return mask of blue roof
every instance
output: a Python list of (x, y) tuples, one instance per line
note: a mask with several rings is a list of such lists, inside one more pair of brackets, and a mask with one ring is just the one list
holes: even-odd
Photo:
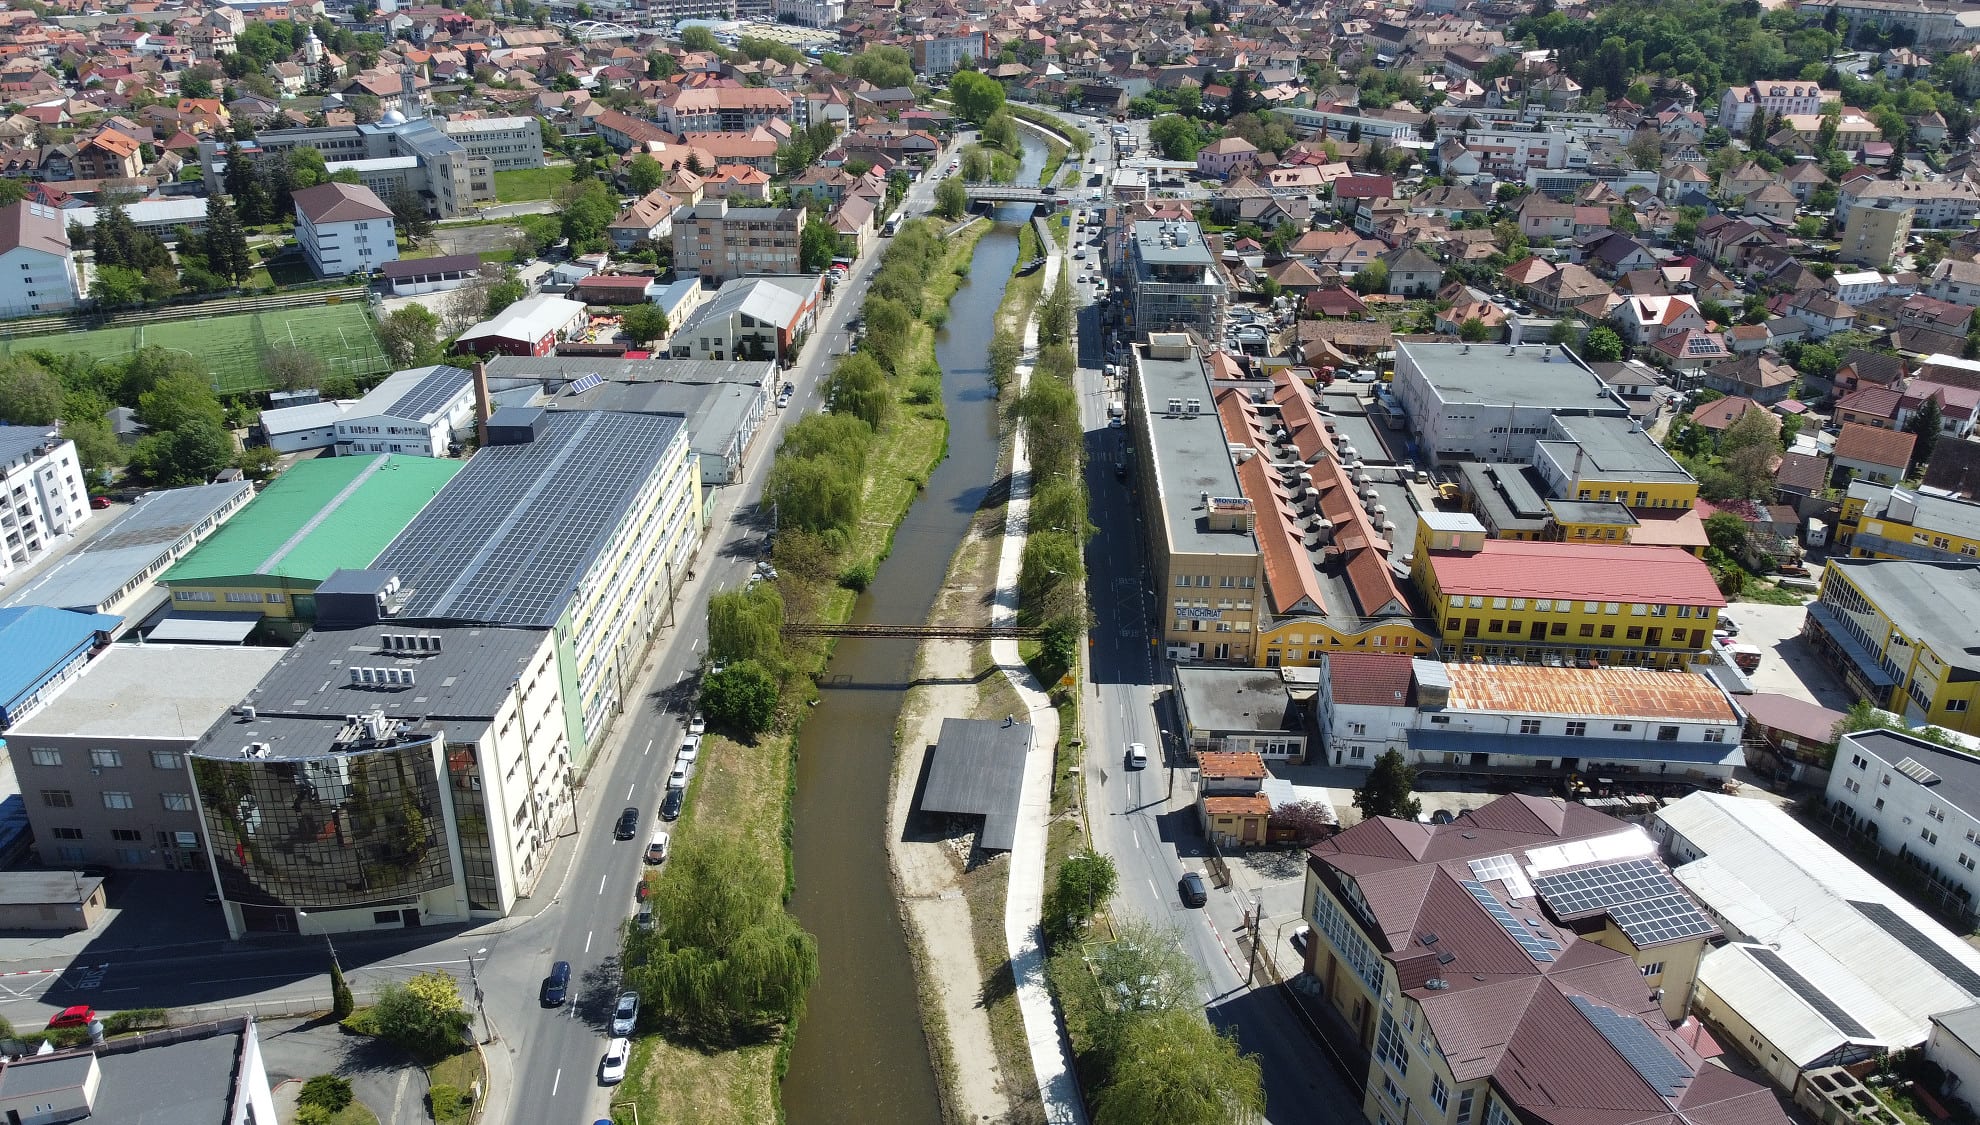
[(1624, 740), (1582, 737), (1478, 733), (1456, 730), (1417, 729), (1407, 732), (1410, 749), (1435, 753), (1491, 753), (1543, 758), (1579, 758), (1585, 770), (1593, 769), (1592, 762), (1678, 762), (1711, 765), (1744, 765), (1744, 755), (1737, 740), (1720, 743), (1644, 740)]
[(81, 652), (94, 644), (99, 634), (109, 634), (123, 621), (116, 615), (88, 614), (40, 606), (25, 606), (0, 609), (0, 719), (60, 672)]

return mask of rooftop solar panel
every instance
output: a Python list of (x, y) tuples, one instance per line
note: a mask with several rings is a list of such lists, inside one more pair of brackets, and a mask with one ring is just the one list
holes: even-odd
[(1534, 884), (1539, 895), (1558, 916), (1564, 917), (1598, 910), (1623, 903), (1674, 893), (1676, 888), (1662, 865), (1653, 859), (1633, 859), (1556, 873), (1536, 878)]
[(1468, 865), (1479, 882), (1500, 881), (1505, 885), (1509, 894), (1515, 898), (1527, 898), (1531, 896), (1533, 888), (1518, 863), (1509, 853), (1470, 861)]
[(1583, 996), (1572, 995), (1567, 998), (1650, 1087), (1667, 1098), (1677, 1098), (1697, 1072), (1638, 1017), (1605, 1007)]
[(1610, 916), (1629, 939), (1639, 948), (1713, 933), (1717, 927), (1682, 892), (1670, 895), (1619, 905), (1609, 910)]
[(1790, 965), (1773, 949), (1762, 946), (1749, 946), (1744, 949), (1756, 961), (1839, 1030), (1850, 1037), (1867, 1039), (1872, 1038), (1872, 1033)]
[(603, 374), (591, 373), (580, 377), (567, 388), (567, 394), (574, 396), (582, 394), (603, 384), (604, 380)]
[(1555, 960), (1553, 953), (1559, 949), (1559, 944), (1539, 937), (1513, 916), (1509, 908), (1495, 897), (1482, 883), (1474, 881), (1461, 881), (1461, 885), (1535, 963), (1547, 963)]
[(464, 382), (472, 379), (471, 373), (459, 368), (443, 365), (434, 368), (395, 403), (389, 412), (392, 416), (413, 419), (420, 419), (443, 408), (460, 393)]
[(1885, 904), (1850, 900), (1848, 904), (1974, 998), (1980, 998), (1980, 974)]

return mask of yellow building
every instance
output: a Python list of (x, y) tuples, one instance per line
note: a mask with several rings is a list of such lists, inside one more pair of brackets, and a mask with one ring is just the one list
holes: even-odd
[(1837, 532), (1852, 558), (1953, 562), (1965, 565), (1980, 565), (1980, 505), (1891, 485), (1852, 480), (1842, 505)]
[(1619, 503), (1633, 510), (1690, 509), (1699, 495), (1698, 482), (1632, 419), (1624, 417), (1558, 415), (1551, 421), (1549, 435), (1536, 443), (1533, 462), (1550, 496), (1570, 500)]
[(1676, 884), (1643, 831), (1573, 803), (1512, 794), (1437, 826), (1374, 817), (1315, 846), (1308, 864), (1302, 912), (1310, 927), (1306, 966), (1325, 999), (1353, 1029), (1368, 1057), (1364, 1117), (1381, 1125), (1491, 1125), (1585, 1117), (1636, 1122), (1678, 1114), (1711, 1120), (1737, 1099), (1749, 1103), (1726, 1119), (1781, 1125), (1788, 1119), (1759, 1085), (1732, 1077), (1661, 1088), (1659, 1074), (1696, 1075), (1707, 1066), (1669, 1026), (1682, 1013), (1702, 951), (1719, 930)]
[(1261, 630), (1258, 638), (1263, 667), (1318, 666), (1328, 654), (1346, 651), (1409, 656), (1435, 657), (1439, 639), (1423, 629), (1411, 618), (1348, 622), (1318, 617), (1302, 617), (1277, 620)]
[(1421, 513), (1412, 577), (1423, 594), (1425, 608), (1438, 616), (1445, 659), (1667, 667), (1706, 662), (1718, 614), (1725, 604), (1704, 561), (1676, 547), (1487, 539), (1482, 524), (1469, 514)]
[(1852, 693), (1900, 716), (1909, 724), (1928, 723), (1966, 734), (1980, 734), (1980, 659), (1974, 652), (1975, 622), (1980, 622), (1980, 568), (1953, 563), (1831, 558), (1824, 572), (1818, 600), (1810, 605), (1804, 632), (1836, 670)]

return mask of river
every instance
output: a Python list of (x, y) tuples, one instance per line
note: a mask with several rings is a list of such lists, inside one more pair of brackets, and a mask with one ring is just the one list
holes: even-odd
[[(884, 831), (897, 721), (918, 651), (917, 641), (849, 638), (840, 640), (821, 681), (821, 699), (800, 730), (793, 815), (794, 913), (818, 941), (820, 974), (799, 1027), (781, 1094), (790, 1125), (924, 1125), (941, 1120), (937, 1083), (922, 1027), (912, 965), (890, 881)], [(890, 555), (854, 609), (853, 623), (919, 623), (926, 620), (971, 520), (995, 477), (998, 454), (998, 412), (986, 365), (994, 320), (1018, 253), (1017, 232), (1031, 209), (1006, 207), (974, 251), (970, 275), (954, 294), (936, 346), (949, 429), (947, 454), (899, 526)], [(1036, 182), (1047, 152), (1029, 130), (1021, 130), (1025, 153), (1019, 182)]]

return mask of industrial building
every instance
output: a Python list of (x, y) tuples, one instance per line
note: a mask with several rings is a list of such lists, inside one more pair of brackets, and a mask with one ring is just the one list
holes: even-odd
[(342, 455), (387, 453), (439, 458), (472, 429), (476, 399), (472, 372), (456, 367), (440, 365), (395, 372), (355, 403), (345, 408), (335, 424), (337, 454)]
[(1601, 379), (1566, 348), (1549, 345), (1501, 345), (1397, 341), (1394, 394), (1404, 408), (1425, 457), (1441, 461), (1531, 462), (1537, 444), (1553, 432), (1556, 417), (1607, 415), (1628, 421), (1630, 409)]
[(1929, 723), (1966, 734), (1980, 734), (1980, 657), (1974, 649), (1974, 622), (1980, 621), (1980, 568), (1957, 563), (1832, 558), (1823, 572), (1817, 601), (1809, 604), (1803, 632), (1856, 698), (1866, 699), (1912, 723)]

